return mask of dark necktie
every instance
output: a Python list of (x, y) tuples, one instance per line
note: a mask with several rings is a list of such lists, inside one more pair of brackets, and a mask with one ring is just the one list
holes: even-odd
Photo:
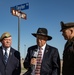
[(42, 48), (40, 48), (38, 54), (37, 59), (37, 63), (35, 71), (35, 75), (40, 75), (40, 72), (42, 60), (41, 58), (42, 54)]
[(7, 50), (5, 50), (4, 59), (4, 63), (7, 64), (8, 56)]

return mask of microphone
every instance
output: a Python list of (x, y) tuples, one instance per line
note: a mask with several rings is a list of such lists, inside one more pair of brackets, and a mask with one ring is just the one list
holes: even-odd
[(32, 58), (36, 58), (38, 54), (37, 49), (36, 49), (33, 51)]
[[(31, 59), (32, 58), (36, 58), (38, 54), (38, 52), (36, 48), (33, 52)], [(35, 65), (33, 64), (31, 64), (31, 75), (33, 71), (35, 69)]]

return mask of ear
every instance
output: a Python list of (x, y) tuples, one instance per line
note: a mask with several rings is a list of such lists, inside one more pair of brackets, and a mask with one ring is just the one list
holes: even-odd
[(71, 30), (71, 35), (74, 31), (71, 27), (70, 32)]

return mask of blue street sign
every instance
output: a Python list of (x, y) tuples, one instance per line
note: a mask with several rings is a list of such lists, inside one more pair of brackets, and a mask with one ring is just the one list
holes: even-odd
[(23, 3), (25, 4), (21, 4), (10, 8), (12, 9), (12, 8), (16, 10), (22, 10), (29, 9), (29, 3)]

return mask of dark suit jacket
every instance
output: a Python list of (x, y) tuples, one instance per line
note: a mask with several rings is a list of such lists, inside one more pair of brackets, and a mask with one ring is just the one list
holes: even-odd
[(74, 75), (74, 36), (72, 39), (66, 42), (63, 53), (63, 64), (62, 71), (62, 75)]
[(20, 75), (21, 70), (20, 57), (20, 53), (11, 47), (9, 57), (7, 63), (7, 65), (4, 64), (3, 55), (2, 47), (0, 47), (0, 71), (1, 75)]
[[(41, 67), (40, 75), (60, 75), (60, 59), (58, 51), (58, 49), (54, 47), (47, 45), (46, 46), (44, 53), (42, 62)], [(23, 75), (30, 75), (31, 73), (31, 68), (30, 61), (34, 50), (37, 49), (37, 45), (36, 45), (34, 46), (33, 46), (29, 48), (28, 49), (27, 55), (24, 62), (24, 66), (27, 70), (27, 72)]]

